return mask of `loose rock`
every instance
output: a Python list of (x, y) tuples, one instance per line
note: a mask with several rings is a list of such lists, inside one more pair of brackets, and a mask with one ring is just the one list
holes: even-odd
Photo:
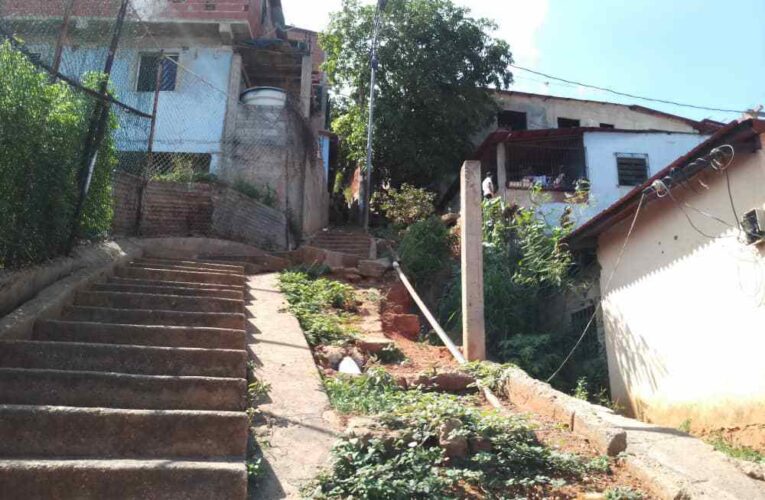
[(361, 351), (368, 354), (376, 354), (393, 345), (392, 341), (383, 337), (366, 337), (356, 341), (356, 347)]
[(363, 260), (359, 262), (358, 268), (359, 274), (365, 277), (374, 278), (378, 279), (383, 277), (387, 271), (392, 267), (389, 259), (379, 259), (377, 260)]
[(446, 456), (450, 458), (466, 458), (469, 453), (468, 439), (463, 436), (453, 436), (454, 431), (461, 429), (462, 425), (461, 421), (457, 419), (448, 419), (439, 427), (439, 445), (444, 451)]

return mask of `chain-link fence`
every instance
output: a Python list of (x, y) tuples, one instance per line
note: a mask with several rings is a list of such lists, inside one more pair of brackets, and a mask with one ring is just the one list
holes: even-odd
[[(78, 239), (102, 238), (110, 233), (113, 212), (112, 191), (115, 175), (131, 174), (145, 186), (148, 181), (213, 181), (227, 184), (291, 216), (293, 223), (300, 224), (304, 210), (305, 186), (312, 181), (311, 170), (319, 161), (316, 139), (310, 121), (310, 77), (308, 102), (303, 86), (305, 49), (283, 40), (270, 41), (264, 46), (242, 45), (242, 41), (221, 42), (217, 24), (170, 22), (162, 14), (185, 12), (194, 6), (179, 7), (168, 0), (0, 0), (0, 146), (0, 214), (0, 269), (36, 263), (67, 252)], [(240, 101), (240, 90), (268, 84), (263, 81), (248, 81), (246, 64), (260, 64), (248, 73), (273, 75), (282, 70), (281, 85), (286, 91), (283, 106), (251, 106)]]
[(129, 141), (135, 150), (145, 152), (152, 119), (150, 108), (121, 99), (119, 79), (127, 77), (128, 70), (122, 67), (118, 54), (113, 51), (120, 34), (123, 2), (116, 0), (2, 0), (0, 6), (0, 202), (0, 267), (15, 267), (39, 262), (67, 252), (78, 239), (102, 238), (110, 232), (112, 211), (111, 187), (113, 170), (120, 160), (119, 153)]

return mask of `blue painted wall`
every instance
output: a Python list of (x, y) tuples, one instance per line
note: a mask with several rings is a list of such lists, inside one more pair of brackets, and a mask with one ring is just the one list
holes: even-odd
[[(211, 171), (215, 171), (222, 152), (222, 142), (227, 104), (227, 92), (233, 55), (230, 47), (183, 49), (179, 47), (165, 47), (165, 53), (179, 55), (179, 65), (175, 90), (160, 92), (154, 150), (161, 152), (208, 153), (212, 155)], [(116, 57), (112, 75), (112, 80), (118, 99), (144, 112), (151, 113), (153, 106), (154, 92), (137, 92), (137, 84), (140, 58), (142, 54), (153, 53), (157, 51), (128, 48), (121, 48)], [(118, 149), (125, 151), (146, 151), (151, 121), (117, 109), (120, 125), (117, 135)], [(78, 78), (90, 71), (102, 71), (107, 48), (83, 48), (73, 49), (68, 47), (64, 50), (61, 71), (65, 75)], [(29, 49), (42, 53), (44, 61), (52, 58), (52, 46), (34, 45)]]

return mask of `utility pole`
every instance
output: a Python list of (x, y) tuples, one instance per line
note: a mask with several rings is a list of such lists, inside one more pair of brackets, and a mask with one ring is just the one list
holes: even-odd
[(57, 74), (59, 73), (63, 50), (68, 32), (70, 21), (74, 8), (75, 0), (68, 0), (65, 8), (62, 25), (59, 34), (55, 51), (50, 79), (51, 83), (54, 83), (57, 79)]
[(366, 164), (364, 169), (360, 186), (359, 206), (361, 223), (366, 232), (369, 228), (369, 219), (372, 182), (371, 183), (373, 167), (372, 163), (373, 147), (375, 94), (376, 78), (379, 62), (377, 54), (379, 32), (382, 19), (382, 14), (387, 4), (387, 0), (378, 0), (374, 21), (373, 35), (371, 57), (371, 72), (370, 87), (367, 150)]
[(108, 87), (127, 12), (129, 0), (122, 0), (116, 20), (115, 26), (105, 64), (103, 77), (99, 87), (99, 93), (100, 99), (96, 100), (84, 146), (83, 162), (77, 178), (80, 191), (73, 217), (71, 231), (67, 251), (71, 251), (74, 246), (79, 229), (80, 221), (98, 156), (98, 150), (105, 136), (108, 123), (110, 108), (109, 102), (106, 98), (108, 94)]

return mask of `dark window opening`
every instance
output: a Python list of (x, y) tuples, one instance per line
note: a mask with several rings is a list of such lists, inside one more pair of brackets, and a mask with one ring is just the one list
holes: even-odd
[(215, 11), (216, 9), (216, 5), (214, 1), (212, 1), (208, 0), (205, 4), (205, 10), (208, 11)]
[(557, 118), (558, 128), (576, 128), (580, 127), (580, 120), (565, 118)]
[(29, 54), (28, 52), (28, 57), (31, 63), (37, 66), (41, 65), (42, 59), (42, 54), (40, 53), (30, 52)]
[(609, 129), (615, 129), (615, 126), (612, 124), (604, 123), (600, 123), (599, 126), (600, 128)]
[(268, 0), (260, 0), (262, 1), (261, 10), (261, 24), (265, 25), (267, 24), (268, 8)]
[(642, 184), (648, 179), (648, 169), (647, 158), (643, 157), (617, 156), (618, 182), (619, 186), (637, 186)]
[(506, 128), (512, 130), (527, 130), (527, 115), (525, 112), (509, 111), (502, 111), (498, 113), (498, 128)]
[(137, 92), (153, 92), (157, 90), (157, 72), (161, 64), (162, 72), (159, 91), (174, 91), (176, 88), (178, 55), (165, 55), (160, 62), (161, 54), (146, 54), (141, 56), (138, 79)]

